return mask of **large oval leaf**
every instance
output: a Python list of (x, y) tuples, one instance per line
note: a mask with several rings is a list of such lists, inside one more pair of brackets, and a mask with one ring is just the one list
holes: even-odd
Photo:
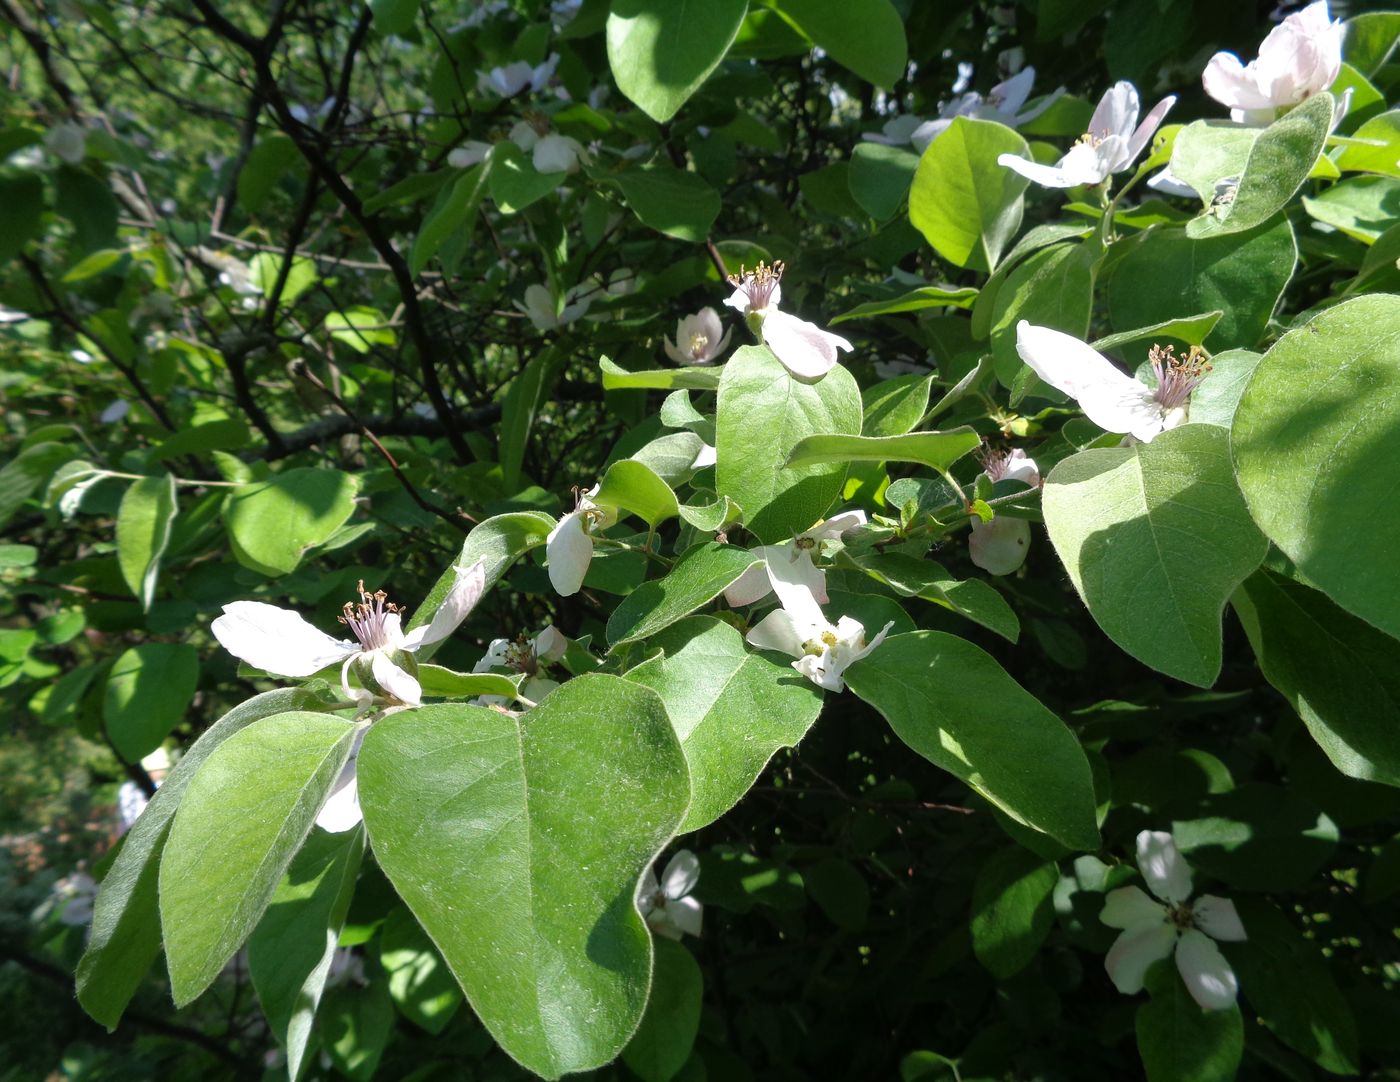
[(1394, 637), (1400, 637), (1400, 572), (1394, 555), (1400, 550), (1400, 507), (1394, 499), (1394, 481), (1400, 467), (1400, 296), (1370, 295), (1339, 304), (1281, 338), (1259, 362), (1235, 412), (1231, 444), (1240, 485), (1258, 527), (1296, 564), (1301, 574), (1345, 608)]
[(186, 643), (143, 643), (123, 651), (109, 672), (103, 698), (103, 720), (113, 746), (128, 762), (138, 762), (157, 748), (181, 720), (196, 691), (200, 670), (198, 652)]
[(723, 59), (739, 30), (748, 8), (745, 0), (613, 0), (607, 21), (606, 36), (609, 63), (620, 91), (659, 124), (669, 121)]
[(1083, 451), (1056, 465), (1046, 481), (1041, 504), (1050, 537), (1080, 595), (1100, 626), (1126, 652), (1168, 675), (1206, 688), (1214, 683), (1221, 667), (1221, 614), (1233, 590), (1263, 561), (1268, 544), (1254, 525), (1231, 473), (1227, 432), (1213, 425), (1188, 425), (1162, 434), (1149, 444)]
[(858, 387), (849, 372), (839, 365), (814, 384), (797, 380), (765, 347), (751, 346), (739, 348), (724, 367), (718, 394), (716, 483), (719, 496), (728, 496), (745, 511), (745, 525), (765, 543), (775, 543), (795, 535), (820, 520), (840, 492), (847, 470), (844, 462), (785, 467), (789, 454), (802, 438), (822, 434), (859, 435), (862, 423), (862, 405)]
[(614, 645), (648, 637), (676, 622), (712, 600), (761, 558), (745, 548), (712, 542), (705, 542), (689, 548), (664, 577), (646, 582), (627, 596), (610, 617), (607, 628), (608, 641)]
[(1074, 849), (1096, 849), (1099, 843), (1090, 765), (1077, 740), (1060, 719), (1013, 680), (987, 652), (956, 636), (931, 630), (895, 635), (845, 672), (852, 691), (880, 711), (903, 742), (933, 763), (955, 775), (1017, 821), (1049, 835)]
[(632, 1035), (644, 1010), (651, 977), (651, 939), (633, 901), (640, 874), (682, 822), (688, 800), (687, 765), (658, 695), (622, 678), (593, 674), (570, 680), (522, 717), (454, 703), (391, 715), (370, 729), (358, 760), (360, 794), (375, 856), (460, 982), (478, 1016), (505, 1050), (529, 1069), (548, 1078), (596, 1067), (614, 1058)]
[(160, 562), (170, 538), (171, 528), (177, 509), (175, 480), (170, 474), (140, 478), (129, 487), (120, 504), (116, 526), (118, 561), (124, 581), (141, 603), (143, 610), (149, 611), (154, 595)]
[(222, 512), (235, 556), (245, 566), (270, 576), (294, 571), (307, 550), (327, 540), (351, 515), (359, 485), (355, 477), (337, 470), (301, 468), (287, 471), (268, 480), (242, 485), (230, 493)]

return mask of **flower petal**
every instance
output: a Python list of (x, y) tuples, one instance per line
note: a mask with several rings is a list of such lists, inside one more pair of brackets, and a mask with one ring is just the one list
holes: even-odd
[(343, 833), (358, 825), (363, 820), (358, 796), (356, 763), (353, 758), (345, 767), (330, 796), (322, 807), (315, 820), (316, 825), (330, 833)]
[(1214, 895), (1202, 895), (1191, 905), (1194, 922), (1199, 929), (1216, 940), (1225, 941), (1243, 941), (1248, 938), (1232, 901)]
[(1190, 994), (1199, 1006), (1206, 1010), (1226, 1009), (1235, 1002), (1238, 994), (1238, 982), (1228, 962), (1213, 941), (1200, 931), (1190, 929), (1183, 933), (1176, 949), (1175, 961), (1179, 972)]
[(411, 706), (421, 706), (421, 687), (416, 678), (401, 668), (383, 651), (376, 650), (370, 653), (371, 671), (375, 681), (381, 689), (401, 702)]
[(736, 287), (734, 291), (723, 303), (738, 310), (742, 313), (747, 313), (749, 309), (750, 299), (747, 291), (742, 285)]
[(1152, 893), (1161, 900), (1174, 904), (1184, 902), (1189, 898), (1192, 887), (1192, 876), (1189, 866), (1179, 852), (1171, 834), (1166, 832), (1143, 831), (1138, 834), (1136, 841), (1137, 865)]
[(835, 539), (861, 527), (868, 522), (868, 516), (864, 510), (854, 510), (839, 513), (827, 519), (805, 532), (803, 536), (821, 539)]
[(211, 629), (222, 646), (236, 657), (265, 672), (286, 677), (306, 677), (359, 651), (359, 644), (334, 638), (315, 628), (295, 612), (261, 602), (237, 601), (224, 606), (222, 615), (214, 620)]
[[(1132, 393), (1142, 396), (1148, 389), (1137, 380), (1116, 368), (1109, 360), (1076, 337), (1051, 328), (1033, 325), (1022, 319), (1017, 326), (1017, 351), (1021, 358), (1046, 383), (1082, 402), (1085, 393), (1094, 393), (1098, 399)], [(1114, 432), (1128, 429), (1109, 429)]]
[(564, 656), (568, 645), (568, 639), (551, 624), (546, 626), (534, 640), (534, 651), (537, 659), (548, 662), (556, 661)]
[(816, 619), (814, 610), (827, 601), (825, 572), (816, 567), (809, 550), (787, 544), (776, 546), (764, 546), (761, 550), (765, 559), (768, 580), (781, 605), (800, 619)]
[(766, 597), (773, 591), (765, 564), (761, 562), (751, 566), (724, 591), (726, 603), (732, 608), (738, 608), (752, 604)]
[(1129, 81), (1119, 81), (1107, 90), (1096, 107), (1089, 125), (1088, 132), (1091, 136), (1101, 139), (1114, 134), (1127, 139), (1137, 122), (1140, 109), (1140, 101), (1137, 89)]
[(1222, 51), (1216, 53), (1207, 64), (1202, 75), (1203, 86), (1208, 96), (1228, 108), (1247, 110), (1273, 108), (1273, 102), (1258, 90), (1252, 73), (1234, 53)]
[(667, 903), (665, 908), (671, 924), (680, 932), (696, 937), (701, 936), (703, 921), (703, 906), (697, 899), (685, 897)]
[(1169, 95), (1158, 102), (1143, 119), (1129, 139), (1127, 149), (1128, 155), (1126, 160), (1120, 168), (1125, 168), (1133, 163), (1148, 144), (1177, 99), (1175, 95)]
[(1136, 885), (1115, 889), (1107, 893), (1100, 917), (1102, 923), (1111, 927), (1121, 929), (1131, 929), (1164, 923), (1167, 915), (1167, 907), (1152, 898)]
[(679, 850), (669, 861), (661, 877), (661, 889), (667, 898), (674, 900), (682, 898), (694, 889), (700, 874), (700, 860), (691, 850)]
[(778, 651), (793, 657), (801, 658), (803, 654), (803, 645), (812, 635), (814, 630), (808, 623), (799, 624), (787, 610), (780, 608), (774, 610), (748, 632), (745, 640), (755, 648)]
[(663, 336), (663, 347), (666, 354), (672, 361), (679, 365), (688, 365), (692, 363), (690, 358), (682, 352), (670, 338)]
[(969, 557), (975, 565), (995, 576), (1004, 576), (1014, 573), (1023, 565), (1028, 554), (1031, 538), (1030, 524), (1026, 520), (998, 514), (991, 522), (984, 522), (978, 517), (971, 518), (968, 542)]
[(851, 350), (852, 346), (847, 340), (824, 330), (809, 322), (778, 310), (770, 305), (762, 327), (762, 335), (765, 343), (781, 363), (794, 375), (804, 379), (819, 379), (832, 369), (838, 362), (838, 349)]
[(404, 637), (402, 648), (411, 651), (443, 641), (455, 631), (471, 612), (485, 592), (486, 585), (485, 562), (484, 557), (470, 567), (454, 566), (456, 577), (448, 593), (428, 624), (411, 631)]
[(556, 591), (562, 596), (572, 596), (580, 589), (592, 558), (593, 542), (584, 525), (583, 516), (578, 510), (565, 515), (547, 537), (546, 551), (550, 581)]
[(1170, 955), (1176, 942), (1176, 929), (1164, 922), (1153, 926), (1126, 930), (1118, 937), (1105, 958), (1105, 969), (1118, 991), (1130, 995), (1142, 991), (1145, 975), (1152, 964)]

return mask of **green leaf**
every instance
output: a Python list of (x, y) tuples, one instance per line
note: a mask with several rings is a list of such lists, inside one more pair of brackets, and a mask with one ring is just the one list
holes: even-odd
[(685, 761), (658, 696), (618, 677), (590, 674), (566, 682), (521, 719), (466, 705), (430, 706), (385, 717), (369, 730), (358, 761), (359, 790), (367, 826), (379, 864), (440, 951), (484, 1025), (511, 1056), (546, 1079), (602, 1065), (617, 1056), (642, 1017), (651, 976), (652, 941), (632, 899), (641, 873), (679, 826), (689, 797)]
[(674, 490), (651, 469), (640, 461), (625, 459), (613, 463), (605, 474), (594, 500), (598, 505), (616, 507), (635, 514), (653, 527), (678, 514), (678, 505)]
[(254, 930), (351, 753), (355, 727), (340, 718), (318, 713), (289, 712), (255, 722), (228, 738), (208, 758), (188, 786), (176, 814), (160, 864), (159, 885), (161, 923), (175, 1004), (182, 1007), (200, 995)]
[(1151, 998), (1138, 1008), (1136, 1016), (1137, 1042), (1148, 1082), (1233, 1082), (1243, 1053), (1244, 1043), (1243, 1021), (1237, 1004), (1223, 1010), (1204, 1011), (1191, 998), (1169, 958), (1155, 964), (1148, 972), (1146, 985)]
[(157, 877), (159, 862), (173, 817), (192, 778), (213, 751), (246, 726), (269, 716), (314, 707), (318, 695), (304, 688), (281, 689), (258, 695), (225, 714), (187, 748), (127, 835), (101, 885), (95, 904), (90, 937), (76, 972), (77, 998), (87, 1013), (110, 1030), (115, 1028), (126, 1006), (160, 951), (160, 928), (157, 907)]
[(700, 968), (689, 951), (678, 942), (659, 937), (655, 941), (655, 964), (651, 993), (641, 1023), (622, 1053), (623, 1062), (645, 1082), (668, 1082), (678, 1074), (690, 1056), (699, 1028), (703, 991), (703, 980)]
[(749, 649), (737, 629), (711, 616), (698, 616), (680, 621), (650, 639), (649, 647), (660, 647), (663, 652), (628, 671), (627, 678), (651, 688), (661, 696), (689, 765), (693, 798), (681, 832), (695, 831), (719, 818), (742, 798), (778, 749), (795, 746), (812, 726), (821, 710), (822, 697), (816, 686), (767, 654)]
[(1192, 423), (1212, 424), (1227, 429), (1231, 428), (1238, 403), (1262, 355), (1248, 350), (1236, 349), (1213, 355), (1210, 360), (1211, 369), (1208, 377), (1193, 393), (1190, 404), (1190, 419)]
[(335, 1069), (357, 1082), (371, 1082), (395, 1027), (394, 1009), (386, 981), (372, 980), (367, 988), (346, 984), (333, 988), (325, 995), (320, 1012), (322, 1045)]
[(841, 929), (858, 933), (866, 930), (871, 900), (869, 886), (865, 878), (851, 862), (834, 857), (827, 857), (803, 869), (803, 880), (807, 892), (826, 916)]
[(1010, 269), (992, 300), (990, 335), (996, 376), (1003, 386), (1022, 389), (1012, 395), (1012, 404), (1016, 405), (1036, 382), (1033, 372), (1023, 362), (1016, 347), (1016, 326), (1021, 320), (1059, 330), (1078, 338), (1086, 338), (1090, 322), (1095, 278), (1099, 256), (1096, 244), (1058, 244), (1036, 251)]
[(396, 907), (382, 926), (378, 940), (380, 960), (389, 977), (389, 994), (403, 1014), (421, 1028), (434, 1035), (441, 1033), (457, 1011), (463, 999), (461, 989), (427, 934), (406, 908)]
[(1349, 777), (1400, 786), (1400, 672), (1400, 643), (1333, 604), (1325, 595), (1263, 569), (1247, 579), (1232, 599), (1266, 679), (1288, 699), (1334, 766)]
[(1231, 472), (1228, 433), (1212, 425), (1187, 425), (1161, 434), (1148, 444), (1083, 451), (1058, 464), (1046, 479), (1041, 502), (1048, 532), (1074, 584), (1098, 624), (1123, 650), (1161, 672), (1201, 687), (1212, 686), (1221, 668), (1221, 614), (1232, 591), (1263, 561), (1268, 545), (1253, 523)]
[(1244, 231), (1263, 224), (1288, 203), (1303, 184), (1320, 156), (1331, 128), (1334, 100), (1330, 94), (1318, 93), (1290, 111), (1261, 132), (1251, 147), (1239, 184), (1232, 201), (1214, 206), (1185, 225), (1186, 235), (1194, 239)]
[(919, 163), (919, 156), (901, 147), (889, 146), (871, 142), (861, 142), (853, 149), (847, 183), (851, 194), (862, 210), (878, 221), (886, 221), (894, 217), (907, 198)]
[(153, 600), (162, 556), (169, 542), (172, 524), (177, 513), (175, 480), (170, 474), (143, 478), (133, 483), (125, 493), (118, 511), (116, 530), (118, 561), (124, 580), (140, 602), (144, 611), (149, 611)]
[(1100, 352), (1107, 352), (1128, 344), (1146, 340), (1155, 342), (1168, 338), (1194, 345), (1201, 345), (1224, 313), (1219, 309), (1194, 316), (1176, 318), (1127, 331), (1115, 333), (1091, 342), (1091, 347)]
[(419, 7), (419, 0), (371, 0), (370, 6), (373, 14), (374, 26), (377, 33), (387, 36), (393, 35), (404, 36), (412, 32)]
[(927, 147), (920, 161), (910, 193), (910, 219), (937, 253), (958, 266), (981, 271), (993, 271), (1007, 245), (1020, 229), (1024, 193), (1030, 181), (996, 162), (1001, 153), (1031, 158), (1027, 142), (1015, 132), (999, 123), (960, 116)]
[(894, 298), (863, 303), (833, 318), (830, 323), (835, 324), (854, 319), (924, 310), (935, 307), (968, 308), (978, 295), (978, 290), (972, 287), (923, 286)]
[(862, 436), (895, 436), (907, 433), (916, 426), (927, 412), (933, 375), (906, 374), (874, 385), (862, 391), (863, 407)]
[(908, 48), (903, 21), (897, 9), (887, 0), (864, 0), (858, 6), (843, 0), (764, 0), (789, 24), (827, 53), (832, 60), (869, 82), (889, 90), (904, 76), (908, 58)]
[(606, 36), (608, 59), (619, 90), (657, 123), (669, 122), (721, 61), (736, 37), (748, 8), (746, 0), (613, 0), (607, 17)]
[(144, 643), (127, 649), (118, 658), (108, 674), (103, 700), (102, 713), (107, 732), (115, 749), (128, 762), (136, 762), (156, 749), (181, 720), (194, 695), (199, 679), (199, 656), (194, 647), (183, 643)]
[(1222, 945), (1251, 1008), (1261, 1022), (1283, 1042), (1332, 1074), (1354, 1075), (1360, 1072), (1357, 1025), (1346, 998), (1340, 991), (1317, 945), (1305, 940), (1276, 908), (1261, 900), (1242, 896), (1234, 901), (1248, 939)]
[(1400, 178), (1389, 176), (1350, 177), (1331, 186), (1315, 197), (1302, 196), (1302, 204), (1310, 217), (1368, 245), (1374, 244), (1386, 229), (1396, 224), (1400, 216)]
[[(697, 174), (667, 167), (654, 166), (643, 170), (632, 170), (616, 175), (615, 179), (628, 205), (642, 223), (668, 236), (694, 243), (704, 242), (720, 210), (720, 197), (709, 184)], [(686, 7), (684, 2), (676, 6)]]
[(246, 422), (236, 418), (222, 418), (184, 428), (163, 441), (149, 453), (149, 461), (166, 461), (186, 454), (207, 452), (213, 450), (233, 450), (243, 448), (251, 442), (251, 433)]
[(386, 317), (379, 309), (363, 306), (356, 306), (330, 312), (325, 317), (323, 325), (332, 338), (345, 344), (359, 354), (369, 354), (375, 345), (393, 346), (396, 340), (395, 332), (387, 323)]
[(1178, 132), (1172, 144), (1171, 169), (1177, 178), (1194, 189), (1203, 203), (1208, 207), (1217, 197), (1217, 183), (1228, 178), (1239, 179), (1244, 172), (1250, 152), (1263, 129), (1219, 119), (1203, 119), (1188, 124)]
[(501, 466), (503, 486), (507, 492), (514, 492), (520, 487), (520, 476), (524, 453), (537, 412), (547, 400), (549, 391), (566, 359), (552, 348), (546, 348), (533, 356), (511, 382), (503, 398), (498, 443), (498, 460)]
[(899, 737), (921, 756), (959, 778), (1014, 820), (1049, 835), (1075, 849), (1094, 850), (1099, 844), (1092, 776), (1083, 749), (1064, 723), (1013, 680), (990, 655), (963, 639), (940, 632), (918, 631), (889, 637), (878, 649), (848, 669), (845, 677), (853, 692), (881, 712)]
[(315, 830), (292, 861), (248, 943), (248, 970), (268, 1024), (287, 1055), (288, 1078), (295, 1080), (300, 1076), (316, 1011), (330, 971), (334, 950), (348, 912), (364, 849), (364, 830), (358, 827), (337, 835)]
[(1053, 923), (1052, 895), (1059, 878), (1056, 866), (1019, 847), (1005, 847), (996, 851), (979, 869), (972, 890), (970, 929), (974, 953), (984, 968), (999, 980), (1005, 980), (1026, 967), (1037, 954)]
[[(64, 444), (52, 442), (31, 443), (0, 469), (0, 527), (8, 522), (14, 515), (60, 466), (74, 457), (74, 452)], [(80, 473), (75, 469), (74, 477)]]
[(765, 543), (775, 543), (795, 535), (822, 518), (840, 492), (846, 475), (845, 461), (788, 467), (789, 454), (802, 438), (816, 434), (858, 433), (861, 426), (861, 402), (855, 379), (839, 364), (814, 384), (798, 380), (763, 346), (745, 346), (737, 350), (725, 365), (719, 389), (716, 423), (717, 448), (716, 485), (719, 496), (728, 496), (745, 510), (747, 528)]
[(695, 432), (684, 431), (670, 433), (651, 441), (630, 457), (634, 461), (647, 467), (658, 477), (669, 485), (678, 485), (690, 479), (697, 471), (692, 466), (705, 444), (705, 440)]
[(1210, 350), (1253, 346), (1262, 335), (1297, 264), (1297, 249), (1291, 225), (1283, 218), (1254, 230), (1194, 241), (1181, 228), (1158, 228), (1133, 243), (1110, 277), (1107, 288), (1108, 315), (1115, 330), (1120, 331), (1167, 322), (1186, 312), (1221, 310), (1224, 314), (1203, 343)]
[(1343, 54), (1347, 62), (1368, 78), (1376, 75), (1384, 64), (1393, 57), (1400, 38), (1400, 13), (1383, 11), (1358, 14), (1346, 20)]
[(517, 213), (554, 191), (566, 179), (567, 174), (562, 172), (538, 173), (530, 159), (512, 141), (504, 140), (495, 144), (488, 160), (489, 167), (486, 171), (491, 196), (501, 213), (509, 215)]
[[(1400, 176), (1400, 109), (1393, 109), (1368, 119), (1350, 137), (1357, 141), (1344, 147), (1335, 160), (1339, 170), (1376, 173), (1391, 176)], [(1364, 141), (1378, 144), (1369, 146)]]
[(788, 459), (788, 464), (801, 466), (813, 463), (865, 461), (886, 462), (915, 462), (944, 474), (957, 461), (980, 446), (981, 438), (971, 427), (963, 426), (952, 430), (916, 432), (893, 436), (819, 435), (804, 438), (794, 446)]
[(686, 388), (704, 390), (714, 390), (719, 386), (723, 368), (697, 366), (636, 372), (627, 372), (604, 356), (600, 361), (603, 390), (643, 389), (665, 389)]
[(523, 676), (508, 676), (496, 673), (459, 673), (440, 666), (429, 664), (418, 664), (417, 677), (425, 697), (466, 698), (487, 695), (504, 697), (509, 700), (514, 699)]
[(608, 641), (615, 647), (623, 643), (646, 638), (667, 627), (714, 599), (760, 558), (745, 548), (705, 541), (688, 549), (664, 577), (646, 582), (626, 597), (609, 618), (607, 626)]
[(353, 476), (334, 469), (298, 468), (280, 473), (269, 479), (239, 486), (231, 492), (221, 511), (236, 559), (243, 565), (268, 576), (289, 573), (297, 567), (308, 550), (323, 543), (342, 526), (352, 513), (360, 482)]
[(468, 170), (457, 179), (446, 196), (439, 201), (425, 218), (414, 241), (409, 258), (410, 271), (416, 278), (450, 236), (473, 220), (486, 193), (492, 162), (488, 160)]
[(27, 242), (37, 236), (43, 226), (44, 204), (44, 186), (39, 174), (25, 171), (0, 176), (0, 264), (7, 264), (21, 252)]
[(1316, 876), (1336, 852), (1339, 835), (1336, 823), (1295, 790), (1276, 785), (1251, 783), (1197, 800), (1194, 811), (1200, 818), (1172, 821), (1172, 836), (1192, 867), (1238, 890), (1276, 892), (1299, 890)]
[(1393, 499), (1392, 479), (1400, 468), (1400, 446), (1394, 438), (1394, 418), (1400, 406), (1400, 370), (1394, 361), (1400, 346), (1400, 296), (1370, 294), (1338, 304), (1279, 339), (1258, 364), (1235, 413), (1231, 442), (1237, 476), (1252, 515), (1265, 534), (1294, 562), (1303, 576), (1344, 608), (1394, 637), (1400, 636), (1400, 578), (1394, 556), (1400, 545), (1400, 510)]
[(957, 580), (940, 564), (901, 553), (893, 552), (862, 557), (854, 562), (874, 579), (885, 583), (901, 595), (919, 597), (956, 612), (991, 630), (1014, 643), (1019, 638), (1020, 626), (1018, 617), (1000, 592), (981, 579)]

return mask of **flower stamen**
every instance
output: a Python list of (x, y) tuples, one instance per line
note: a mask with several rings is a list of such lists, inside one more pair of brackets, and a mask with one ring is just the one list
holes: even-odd
[(1163, 347), (1154, 344), (1149, 351), (1149, 359), (1158, 383), (1152, 397), (1167, 411), (1185, 406), (1194, 391), (1212, 369), (1206, 353), (1201, 347), (1193, 345), (1185, 357), (1177, 357), (1173, 345)]
[(748, 299), (750, 312), (764, 311), (770, 302), (773, 293), (779, 284), (785, 269), (783, 262), (775, 260), (770, 266), (760, 261), (752, 271), (747, 271), (742, 264), (738, 275), (729, 275), (727, 279), (729, 284), (743, 291)]
[(396, 604), (389, 602), (387, 593), (381, 589), (371, 593), (365, 590), (363, 579), (357, 583), (357, 591), (361, 599), (359, 603), (346, 602), (338, 620), (349, 628), (366, 651), (382, 649), (390, 645), (387, 623), (389, 615), (400, 615), (401, 609)]

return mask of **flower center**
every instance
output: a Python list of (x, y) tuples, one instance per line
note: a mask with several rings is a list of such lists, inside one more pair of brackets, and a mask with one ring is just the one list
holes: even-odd
[(1087, 132), (1081, 135), (1076, 141), (1076, 145), (1085, 145), (1091, 148), (1097, 148), (1107, 139), (1110, 133), (1105, 129), (1098, 133), (1091, 132)]
[(1193, 391), (1198, 387), (1212, 367), (1208, 362), (1206, 353), (1198, 346), (1191, 346), (1186, 357), (1177, 357), (1171, 344), (1163, 347), (1154, 344), (1149, 350), (1149, 359), (1157, 380), (1157, 386), (1152, 396), (1166, 412), (1186, 405)]
[(700, 359), (704, 357), (709, 343), (709, 336), (700, 332), (693, 332), (689, 339), (689, 350), (690, 356), (694, 359)]
[(817, 545), (817, 539), (809, 536), (799, 536), (793, 540), (794, 548), (800, 551), (809, 551), (815, 549)]
[(522, 632), (517, 640), (506, 648), (506, 666), (517, 672), (533, 676), (538, 672), (538, 661), (532, 644)]
[(1189, 903), (1184, 902), (1169, 906), (1166, 921), (1181, 932), (1194, 928), (1194, 916)]
[(390, 645), (386, 622), (391, 614), (398, 615), (401, 611), (398, 606), (388, 601), (388, 595), (381, 590), (370, 593), (364, 589), (363, 579), (357, 584), (357, 591), (361, 599), (359, 603), (345, 602), (339, 621), (348, 626), (365, 651), (382, 649)]
[(1011, 451), (1005, 448), (997, 448), (985, 445), (976, 453), (985, 473), (993, 483), (1004, 480), (1010, 467)]
[(749, 311), (756, 312), (765, 310), (784, 273), (784, 264), (780, 261), (776, 261), (770, 266), (760, 261), (752, 271), (746, 271), (742, 264), (738, 275), (729, 275), (728, 280), (729, 284), (743, 290), (749, 301)]

